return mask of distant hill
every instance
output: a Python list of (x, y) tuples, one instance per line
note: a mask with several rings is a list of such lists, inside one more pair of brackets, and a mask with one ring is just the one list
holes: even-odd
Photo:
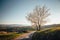
[[(28, 27), (28, 26), (24, 25), (16, 24), (8, 24), (10, 25), (6, 24), (0, 24), (0, 27)], [(30, 27), (31, 27), (30, 25), (29, 28)]]
[(60, 24), (51, 24), (53, 25), (48, 25), (42, 26), (42, 28), (46, 28), (55, 27), (59, 27), (60, 25)]
[(32, 30), (36, 30), (30, 26), (19, 25), (15, 24), (9, 25), (2, 25), (4, 24), (0, 25), (0, 31), (23, 31)]
[[(31, 28), (32, 26), (21, 25), (17, 24), (12, 24), (8, 25), (4, 24), (0, 24), (0, 28), (7, 27), (24, 27)], [(45, 25), (40, 27), (42, 28), (46, 28), (55, 27), (59, 27), (60, 25), (60, 24), (53, 24), (51, 25)]]

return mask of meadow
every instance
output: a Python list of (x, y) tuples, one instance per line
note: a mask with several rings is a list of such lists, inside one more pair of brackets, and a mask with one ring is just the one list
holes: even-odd
[(3, 32), (0, 32), (0, 40), (11, 40), (18, 36), (22, 35), (20, 34), (19, 34), (12, 32), (7, 33), (5, 32), (1, 33)]
[(24, 33), (26, 33), (35, 29), (32, 28), (30, 27), (16, 27), (4, 26), (0, 26), (0, 40), (12, 40), (17, 37)]
[(58, 27), (54, 27), (48, 28), (38, 31), (35, 32), (32, 37), (32, 40), (60, 40), (60, 26)]

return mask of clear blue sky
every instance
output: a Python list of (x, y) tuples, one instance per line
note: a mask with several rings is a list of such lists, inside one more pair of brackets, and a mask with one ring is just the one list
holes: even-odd
[(60, 23), (60, 0), (1, 0), (0, 3), (1, 3), (0, 10), (1, 8), (0, 13), (0, 24), (19, 24), (30, 25), (30, 22), (26, 20), (28, 19), (25, 18), (26, 15), (34, 9), (36, 5), (41, 5), (39, 6), (46, 5), (47, 8), (50, 8), (50, 11), (49, 11), (51, 14), (48, 20), (50, 21), (46, 24), (51, 24)]

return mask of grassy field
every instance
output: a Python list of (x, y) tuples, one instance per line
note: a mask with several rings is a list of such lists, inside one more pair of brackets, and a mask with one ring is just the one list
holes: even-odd
[(15, 38), (20, 36), (21, 34), (28, 33), (30, 31), (36, 30), (34, 29), (33, 28), (28, 26), (29, 27), (11, 27), (8, 25), (4, 26), (6, 25), (2, 25), (2, 27), (0, 24), (0, 40), (10, 40), (15, 39)]
[(60, 40), (60, 27), (50, 27), (52, 28), (48, 28), (35, 32), (32, 37), (32, 40)]
[(0, 40), (11, 40), (15, 38), (16, 37), (20, 36), (22, 34), (14, 33), (16, 32), (12, 32), (6, 33), (5, 31), (2, 35), (0, 31)]

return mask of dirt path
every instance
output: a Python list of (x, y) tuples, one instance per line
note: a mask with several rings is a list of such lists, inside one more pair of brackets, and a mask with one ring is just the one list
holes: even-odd
[(25, 33), (14, 39), (15, 40), (25, 40), (30, 39), (30, 36), (36, 31), (32, 31), (28, 33)]

